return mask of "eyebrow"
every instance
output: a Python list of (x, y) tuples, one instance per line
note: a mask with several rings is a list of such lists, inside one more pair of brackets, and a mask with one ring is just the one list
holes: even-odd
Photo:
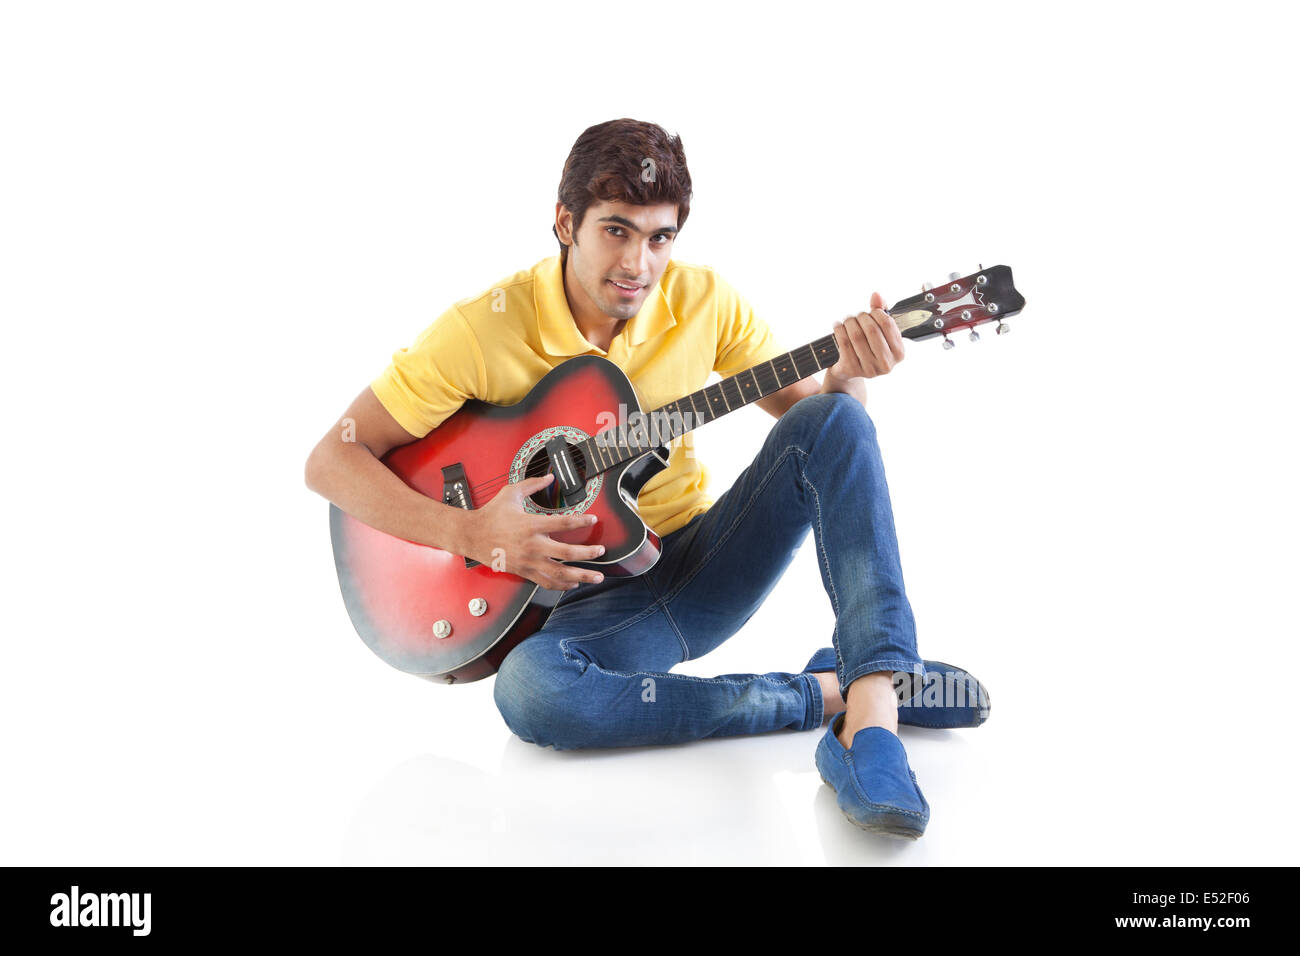
[[(597, 222), (609, 222), (621, 225), (635, 232), (640, 232), (636, 225), (629, 220), (620, 216), (612, 215), (599, 218)], [(674, 235), (678, 233), (678, 228), (674, 225), (667, 225), (651, 230), (651, 234), (664, 233)]]

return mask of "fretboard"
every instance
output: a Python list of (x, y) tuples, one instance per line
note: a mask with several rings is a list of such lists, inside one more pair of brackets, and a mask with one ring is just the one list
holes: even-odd
[(676, 401), (647, 413), (637, 421), (624, 423), (598, 433), (577, 446), (586, 458), (588, 477), (638, 457), (698, 427), (774, 393), (835, 364), (840, 355), (833, 333), (824, 337), (692, 393)]

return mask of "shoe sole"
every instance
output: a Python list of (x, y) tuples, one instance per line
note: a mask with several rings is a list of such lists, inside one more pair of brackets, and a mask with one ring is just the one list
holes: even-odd
[[(921, 837), (924, 831), (919, 832), (912, 828), (885, 823), (862, 823), (852, 818), (841, 808), (842, 816), (859, 829), (876, 834), (915, 841)], [(831, 789), (833, 793), (839, 793), (834, 786), (822, 776), (822, 782)]]

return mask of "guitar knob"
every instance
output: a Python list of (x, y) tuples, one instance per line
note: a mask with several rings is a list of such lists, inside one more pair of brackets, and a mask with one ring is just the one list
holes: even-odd
[(477, 596), (469, 602), (468, 607), (470, 613), (474, 616), (482, 616), (487, 610), (488, 605), (486, 600)]
[(1010, 328), (1005, 322), (1000, 321), (995, 330), (998, 335), (1005, 334), (1009, 332)]
[(972, 329), (969, 336), (970, 342), (978, 342), (980, 339), (978, 332)]
[(960, 279), (961, 277), (960, 273), (953, 272), (948, 275), (948, 279), (951, 281), (955, 281)]
[(929, 292), (933, 289), (933, 285), (928, 282), (923, 282), (920, 290), (924, 293)]
[(945, 336), (943, 343), (943, 348), (946, 350), (951, 349), (955, 346), (955, 342)]
[(432, 630), (435, 638), (441, 639), (445, 639), (451, 634), (452, 628), (450, 622), (445, 619), (440, 619), (433, 624)]

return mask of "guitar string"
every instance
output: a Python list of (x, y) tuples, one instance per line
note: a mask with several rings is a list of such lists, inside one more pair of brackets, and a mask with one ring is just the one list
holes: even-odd
[[(724, 380), (706, 388), (698, 390), (672, 404), (678, 404), (696, 394), (705, 392), (711, 389), (719, 389), (728, 382), (733, 382), (740, 377), (748, 373), (753, 374), (759, 385), (760, 389), (769, 394), (787, 386), (781, 384), (780, 378), (775, 369), (770, 367), (771, 359), (769, 362), (741, 372)], [(483, 492), (498, 490), (506, 484), (515, 484), (520, 483), (510, 481), (510, 472), (484, 480), (474, 485), (470, 486), (469, 490), (472, 496), (477, 497), (481, 497)], [(534, 477), (540, 477), (546, 474), (549, 470), (549, 456), (544, 450), (541, 455), (531, 461), (525, 468), (523, 480)], [(817, 362), (815, 347), (834, 344), (834, 335), (832, 334), (824, 337), (806, 345), (795, 351), (801, 351), (806, 348), (811, 351), (814, 362)], [(654, 445), (639, 452), (631, 457), (635, 458), (650, 452)], [(760, 399), (754, 397), (735, 407), (738, 408)], [(798, 370), (798, 363), (793, 357), (793, 352), (786, 354), (791, 356), (791, 361)], [(615, 465), (620, 464), (625, 460), (620, 456)], [(812, 372), (809, 376), (803, 376), (795, 381), (801, 381), (816, 372)], [(617, 451), (621, 451), (621, 447), (628, 447), (615, 445), (614, 446)], [(613, 466), (609, 466), (601, 469), (602, 472)], [(772, 386), (768, 392), (769, 386), (769, 378)], [(818, 371), (825, 369), (819, 365)], [(707, 400), (704, 407), (708, 407)], [(650, 413), (653, 421), (653, 412)], [(781, 358), (784, 356), (778, 356), (775, 358)], [(788, 384), (795, 384), (794, 381)], [(692, 401), (692, 408), (695, 406)], [(593, 439), (599, 436), (592, 436)]]

